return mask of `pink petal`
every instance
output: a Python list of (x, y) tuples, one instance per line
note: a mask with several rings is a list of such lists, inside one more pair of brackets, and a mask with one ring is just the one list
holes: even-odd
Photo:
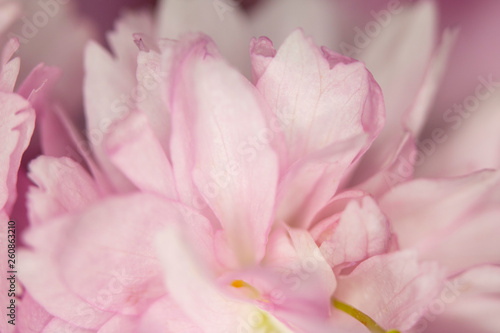
[(11, 210), (16, 198), (16, 189), (17, 175), (22, 155), (29, 144), (34, 127), (35, 119), (34, 111), (29, 103), (17, 95), (9, 93), (0, 92), (0, 105), (3, 105), (0, 109), (0, 132), (2, 136), (2, 152), (0, 156), (0, 209), (4, 209), (8, 214)]
[(54, 158), (45, 156), (41, 156), (31, 162), (29, 167), (30, 171), (29, 176), (35, 185), (30, 187), (28, 194), (27, 205), (29, 211), (30, 223), (34, 225), (49, 223), (55, 218), (65, 214), (77, 212), (85, 208), (97, 200), (100, 196), (97, 186), (94, 181), (82, 167), (77, 163), (69, 158)]
[[(445, 67), (446, 54), (451, 47), (450, 43), (444, 43), (439, 52), (444, 54), (434, 57), (435, 41), (437, 37), (437, 6), (432, 2), (420, 2), (391, 17), (391, 21), (378, 38), (374, 39), (366, 51), (361, 54), (360, 59), (365, 62), (384, 92), (387, 114), (387, 121), (382, 131), (363, 158), (356, 173), (353, 177), (356, 183), (366, 180), (376, 172), (380, 171), (397, 149), (404, 137), (404, 130), (406, 126), (413, 130), (413, 136), (417, 136), (437, 89), (437, 85), (440, 81), (440, 73)], [(387, 50), (391, 50), (389, 59)], [(407, 121), (410, 116), (411, 122)]]
[(87, 132), (87, 136), (97, 160), (115, 188), (122, 190), (127, 190), (132, 188), (130, 182), (114, 167), (109, 159), (106, 155), (103, 143), (104, 136), (108, 133), (110, 125), (123, 117), (131, 111), (134, 103), (129, 100), (133, 99), (132, 95), (135, 84), (134, 72), (135, 68), (124, 67), (121, 63), (111, 57), (103, 48), (92, 42), (87, 45), (85, 56), (85, 60), (86, 76), (84, 84), (84, 93), (86, 114)]
[(332, 266), (339, 274), (342, 268), (351, 266), (368, 258), (385, 252), (389, 249), (391, 237), (390, 226), (387, 220), (371, 197), (366, 196), (361, 201), (350, 201), (340, 217), (340, 219), (334, 230), (332, 235), (322, 242), (320, 248), (322, 253), (330, 266)]
[[(210, 256), (211, 249), (209, 225), (197, 223), (196, 215), (189, 216), (179, 204), (173, 204), (152, 195), (139, 194), (130, 196), (109, 199), (89, 207), (85, 212), (59, 219), (48, 225), (31, 230), (26, 241), (34, 248), (33, 252), (26, 252), (23, 260), (26, 264), (21, 279), (30, 293), (53, 314), (56, 310), (65, 312), (57, 315), (66, 320), (90, 328), (100, 327), (114, 312), (125, 314), (137, 314), (143, 311), (155, 300), (165, 294), (159, 263), (154, 252), (152, 240), (158, 231), (170, 223), (183, 223), (191, 226), (207, 240), (197, 242), (197, 248), (207, 262), (215, 262)], [(44, 265), (51, 268), (44, 273), (44, 279), (36, 275), (37, 267)], [(78, 300), (81, 304), (67, 305), (73, 299)], [(63, 300), (57, 300), (57, 294), (65, 295)], [(54, 279), (53, 283), (45, 277)], [(80, 267), (87, 267), (83, 272)]]
[(260, 37), (259, 39), (252, 38), (250, 45), (250, 51), (252, 66), (252, 78), (255, 85), (264, 73), (273, 59), (276, 54), (276, 51), (271, 40), (266, 37)]
[[(495, 232), (499, 226), (498, 220), (499, 176), (498, 172), (492, 171), (485, 171), (459, 178), (432, 180), (421, 179), (406, 183), (395, 188), (382, 197), (380, 201), (380, 207), (390, 220), (402, 248), (417, 248), (423, 257), (430, 257), (435, 260), (439, 260), (451, 270), (463, 268), (468, 264), (478, 263), (497, 258), (494, 254), (498, 252), (488, 250), (497, 246), (493, 238), (484, 237), (483, 231)], [(474, 235), (479, 233), (484, 241), (478, 243)], [(462, 252), (465, 260), (461, 262)], [(490, 252), (485, 258), (481, 256)]]
[(215, 278), (210, 271), (210, 266), (203, 262), (200, 257), (195, 254), (188, 244), (193, 244), (193, 239), (185, 237), (177, 228), (171, 227), (159, 235), (156, 242), (160, 258), (162, 262), (166, 277), (165, 282), (172, 298), (182, 311), (199, 327), (206, 333), (233, 332), (251, 311), (251, 305), (226, 297), (215, 283)]
[(62, 73), (58, 68), (46, 66), (44, 64), (40, 64), (33, 68), (33, 69), (22, 83), (17, 90), (18, 94), (22, 96), (32, 103), (37, 110), (41, 107), (46, 108), (48, 107), (48, 98), (52, 92), (53, 88)]
[[(319, 309), (322, 306), (329, 307), (330, 298), (337, 286), (336, 278), (323, 255), (311, 236), (306, 230), (290, 229), (289, 232), (292, 242), (302, 267), (308, 274), (307, 282), (303, 282), (301, 287), (305, 289), (310, 288), (307, 292), (304, 292), (303, 296), (311, 297), (309, 301), (303, 302), (311, 305), (312, 302), (317, 302)], [(320, 314), (324, 311), (316, 309), (316, 315)], [(324, 314), (327, 315), (329, 311), (325, 311)], [(298, 292), (294, 291), (293, 297)], [(297, 306), (301, 302), (295, 302)]]
[(335, 144), (293, 164), (287, 173), (280, 182), (278, 196), (279, 204), (278, 209), (276, 214), (278, 219), (296, 227), (300, 226), (306, 228), (312, 223), (314, 217), (324, 206), (336, 192), (342, 177), (345, 173), (346, 169), (352, 164), (358, 153), (367, 142), (366, 136), (359, 136), (359, 137), (341, 142)]
[[(58, 219), (34, 229), (28, 229), (25, 233), (25, 242), (36, 251), (30, 251), (24, 248), (18, 252), (18, 258), (23, 264), (23, 270), (18, 273), (19, 279), (31, 297), (50, 314), (55, 317), (48, 326), (66, 325), (70, 327), (76, 326), (89, 329), (96, 329), (105, 323), (113, 314), (91, 306), (68, 288), (67, 284), (61, 278), (56, 256), (61, 247), (61, 233), (65, 232), (69, 226), (65, 221)], [(114, 286), (115, 280), (110, 279)]]
[[(279, 148), (282, 165), (281, 169), (289, 173), (283, 177), (280, 197), (281, 201), (278, 213), (278, 218), (294, 225), (308, 225), (316, 212), (323, 205), (333, 196), (344, 173), (358, 155), (366, 149), (380, 129), (383, 122), (383, 105), (380, 90), (369, 73), (362, 64), (325, 49), (320, 50), (299, 30), (290, 35), (278, 51), (257, 83), (257, 87), (271, 106), (270, 125), (277, 119), (280, 126), (275, 130), (283, 132), (286, 144)], [(338, 108), (343, 112), (334, 112)]]
[(484, 333), (496, 333), (500, 324), (500, 319), (498, 315), (500, 308), (500, 301), (497, 296), (500, 292), (500, 268), (497, 266), (479, 266), (455, 277), (446, 283), (446, 287), (437, 299), (429, 305), (430, 309), (429, 314), (420, 320), (416, 327), (425, 328), (425, 332), (434, 333), (446, 332), (467, 333), (471, 332)]
[[(165, 294), (162, 282), (161, 268), (155, 254), (152, 241), (158, 231), (170, 223), (183, 223), (184, 217), (174, 205), (152, 195), (138, 194), (125, 197), (109, 199), (86, 210), (83, 214), (67, 218), (66, 222), (73, 226), (60, 236), (64, 238), (60, 245), (60, 252), (57, 256), (58, 269), (63, 279), (72, 291), (95, 307), (123, 314), (136, 314), (142, 311), (155, 299)], [(116, 273), (122, 277), (122, 281), (117, 280)], [(88, 267), (83, 274), (81, 267)]]
[(411, 108), (407, 112), (404, 121), (407, 128), (413, 133), (415, 137), (419, 137), (427, 119), (430, 111), (434, 104), (435, 99), (442, 83), (443, 77), (447, 68), (450, 53), (454, 50), (455, 42), (459, 33), (458, 29), (453, 30), (447, 30), (443, 33), (442, 40), (438, 48), (434, 51), (427, 67), (423, 81)]
[(349, 189), (335, 195), (316, 215), (314, 219), (315, 226), (311, 229), (311, 233), (315, 239), (317, 238), (315, 230), (316, 228), (316, 223), (318, 223), (325, 219), (329, 218), (334, 215), (339, 214), (344, 210), (347, 205), (351, 200), (360, 199), (367, 195), (367, 193), (360, 190), (354, 189)]
[(151, 49), (149, 52), (141, 51), (137, 59), (137, 80), (138, 84), (137, 88), (140, 92), (139, 97), (136, 102), (136, 107), (147, 115), (151, 127), (166, 154), (169, 154), (170, 149), (169, 145), (171, 132), (170, 125), (170, 111), (167, 104), (168, 102), (164, 92), (168, 89), (165, 85), (169, 74), (166, 67), (170, 66), (170, 60), (168, 52), (160, 54)]
[(143, 191), (156, 193), (171, 199), (178, 199), (172, 167), (160, 143), (154, 134), (145, 115), (138, 112), (132, 112), (113, 126), (110, 132), (106, 137), (104, 142), (108, 156), (117, 168), (139, 189)]
[(193, 323), (179, 307), (170, 297), (166, 296), (153, 303), (151, 306), (141, 317), (140, 323), (137, 332), (141, 333), (160, 332), (193, 333), (202, 333), (203, 331)]
[(49, 313), (39, 304), (33, 299), (29, 293), (24, 293), (21, 301), (18, 306), (18, 311), (16, 321), (17, 326), (21, 332), (35, 333), (36, 332), (43, 332), (44, 327), (53, 319), (53, 316)]
[(62, 332), (81, 333), (94, 333), (97, 331), (93, 330), (89, 330), (76, 326), (64, 321), (57, 318), (54, 318), (46, 325), (41, 333), (58, 333)]
[(462, 218), (456, 221), (455, 225), (448, 227), (442, 232), (437, 233), (440, 240), (433, 239), (421, 252), (421, 258), (425, 259), (438, 260), (442, 264), (451, 272), (455, 272), (478, 265), (485, 264), (500, 264), (500, 245), (498, 241), (498, 236), (500, 233), (500, 209), (497, 207), (490, 209), (485, 209), (480, 212), (476, 212), (466, 215)]
[[(393, 187), (410, 179), (413, 177), (414, 169), (414, 161), (417, 151), (413, 138), (410, 132), (406, 131), (402, 137), (399, 145), (387, 158), (384, 163), (377, 172), (360, 184), (354, 187), (369, 193), (375, 197), (379, 197)], [(356, 176), (355, 174), (353, 181), (356, 182)], [(359, 171), (360, 169), (355, 170)]]
[(338, 287), (334, 295), (335, 298), (356, 308), (369, 316), (382, 327), (386, 329), (398, 329), (402, 331), (409, 330), (417, 321), (424, 312), (423, 308), (441, 291), (443, 279), (436, 264), (428, 263), (421, 264), (417, 262), (415, 253), (409, 252), (396, 252), (372, 257), (364, 261), (349, 275), (338, 279)]
[[(494, 93), (483, 84), (479, 83), (476, 88), (480, 95), (469, 95), (467, 101), (479, 100), (477, 108), (462, 109), (462, 113), (449, 109), (445, 111), (447, 122), (450, 126), (446, 131), (439, 127), (433, 128), (428, 136), (423, 139), (420, 151), (423, 158), (416, 171), (417, 176), (443, 177), (448, 176), (459, 176), (487, 168), (496, 169), (500, 168), (500, 152), (498, 148), (500, 144), (500, 137), (496, 129), (500, 119), (500, 93)], [(484, 133), (488, 133), (487, 139)]]
[[(229, 245), (236, 253), (242, 263), (250, 263), (260, 260), (264, 254), (268, 231), (271, 223), (278, 172), (277, 158), (268, 141), (259, 142), (256, 148), (249, 143), (266, 127), (263, 117), (263, 110), (266, 106), (253, 86), (235, 70), (231, 68), (220, 58), (211, 41), (204, 37), (192, 36), (177, 46), (178, 57), (174, 65), (175, 82), (172, 88), (171, 106), (172, 114), (172, 158), (175, 175), (179, 183), (188, 184), (194, 182), (199, 192), (206, 200), (222, 225)], [(181, 197), (191, 203), (196, 192), (179, 189)]]
[[(302, 31), (297, 30), (288, 37), (278, 51), (257, 84), (258, 89), (269, 103), (272, 112), (269, 116), (275, 115), (283, 126), (289, 156), (287, 166), (297, 160), (343, 140), (368, 132), (372, 138), (376, 135), (383, 123), (383, 105), (380, 90), (370, 74), (362, 64), (325, 49), (321, 50), (305, 37)], [(336, 112), (339, 108), (343, 112)]]
[(123, 333), (133, 333), (137, 332), (138, 318), (134, 316), (115, 315), (100, 328), (97, 332), (100, 333), (114, 333), (118, 332)]
[(3, 50), (1, 59), (0, 60), (0, 91), (5, 92), (12, 92), (14, 88), (19, 73), (20, 67), (20, 60), (21, 59), (17, 58), (10, 60), (14, 53), (19, 47), (19, 41), (16, 39), (10, 39), (7, 43)]
[(95, 180), (100, 190), (104, 193), (108, 193), (112, 192), (112, 188), (106, 176), (97, 164), (91, 151), (88, 143), (82, 136), (63, 110), (55, 106), (54, 109), (44, 114), (41, 126), (42, 130), (41, 137), (42, 150), (46, 155), (58, 157), (69, 157), (88, 169)]

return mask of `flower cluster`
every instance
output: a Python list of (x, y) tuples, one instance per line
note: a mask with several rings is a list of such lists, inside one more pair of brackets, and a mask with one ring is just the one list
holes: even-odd
[[(359, 61), (315, 43), (305, 22), (304, 29), (289, 29), (285, 22), (264, 37), (246, 38), (265, 26), (278, 7), (275, 2), (245, 13), (235, 4), (173, 0), (163, 2), (155, 18), (149, 11), (127, 12), (108, 35), (109, 50), (92, 40), (85, 44), (83, 54), (84, 83), (71, 102), (61, 95), (80, 86), (58, 86), (59, 69), (40, 64), (18, 85), (20, 58), (11, 59), (21, 42), (13, 37), (5, 44), (0, 62), (0, 205), (2, 222), (23, 217), (29, 224), (18, 239), (17, 326), (0, 320), (0, 332), (159, 332), (281, 332), (326, 333), (495, 332), (499, 323), (491, 314), (499, 308), (500, 249), (496, 238), (500, 229), (500, 174), (488, 160), (455, 177), (418, 177), (418, 173), (443, 176), (435, 160), (421, 164), (431, 145), (421, 138), (457, 34), (447, 29), (437, 42), (436, 5), (427, 1), (373, 14), (384, 21), (367, 24), (388, 30), (359, 50)], [(0, 1), (0, 29), (21, 10), (18, 3)], [(314, 2), (307, 9), (321, 20), (335, 1)], [(434, 146), (445, 141), (445, 132), (437, 127), (431, 131)], [(0, 254), (4, 255), (7, 228), (0, 229)], [(496, 84), (491, 82), (478, 90), (493, 96)], [(304, 2), (292, 1), (287, 10), (305, 10)], [(9, 304), (4, 291), (5, 278), (0, 283), (2, 304)], [(78, 109), (84, 109), (85, 126), (78, 122)], [(74, 11), (60, 7), (61, 15), (76, 16)], [(239, 44), (251, 44), (246, 57)], [(320, 42), (325, 34), (311, 33)], [(3, 258), (0, 269), (7, 272)]]

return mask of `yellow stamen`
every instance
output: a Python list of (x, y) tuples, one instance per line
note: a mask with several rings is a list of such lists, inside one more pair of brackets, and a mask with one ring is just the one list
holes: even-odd
[(236, 288), (245, 290), (245, 292), (247, 296), (253, 299), (259, 300), (263, 300), (264, 302), (260, 293), (256, 288), (242, 280), (234, 280), (231, 284), (231, 286)]
[(371, 318), (367, 315), (353, 307), (334, 298), (332, 298), (332, 305), (336, 308), (348, 314), (359, 321), (364, 325), (373, 333), (401, 333), (397, 330), (391, 330), (387, 331), (380, 326)]

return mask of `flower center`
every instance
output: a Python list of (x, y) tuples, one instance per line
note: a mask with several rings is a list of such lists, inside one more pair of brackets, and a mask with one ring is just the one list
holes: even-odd
[(364, 325), (373, 333), (401, 333), (397, 330), (392, 329), (387, 331), (380, 326), (371, 318), (367, 315), (355, 308), (332, 297), (331, 301), (333, 306), (339, 310), (343, 311), (351, 316), (356, 319)]
[[(248, 318), (247, 325), (252, 329), (251, 332), (256, 333), (283, 333), (290, 332), (271, 315), (257, 307), (255, 307), (255, 311), (252, 312)], [(264, 298), (258, 290), (258, 289), (246, 282), (242, 280), (235, 280), (229, 285), (240, 290), (248, 297), (255, 300), (268, 303), (269, 301)]]

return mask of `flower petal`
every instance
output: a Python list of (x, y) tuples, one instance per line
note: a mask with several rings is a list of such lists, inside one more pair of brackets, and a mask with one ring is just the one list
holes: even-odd
[(267, 69), (267, 68), (276, 54), (276, 51), (271, 40), (266, 37), (261, 37), (257, 39), (253, 37), (250, 43), (250, 51), (252, 66), (252, 78), (255, 85), (258, 81)]
[[(228, 243), (239, 258), (241, 263), (249, 264), (260, 260), (264, 254), (268, 231), (272, 222), (272, 214), (278, 174), (277, 158), (268, 141), (259, 141), (258, 135), (266, 128), (263, 115), (266, 105), (254, 87), (235, 70), (229, 67), (218, 55), (212, 42), (204, 37), (192, 36), (176, 46), (179, 54), (173, 65), (175, 70), (171, 101), (172, 119), (172, 145), (171, 149), (174, 171), (179, 183), (188, 184), (193, 182), (219, 220), (224, 230)], [(198, 195), (192, 188), (189, 192), (179, 190), (184, 202), (193, 200), (193, 195)]]
[(283, 126), (289, 156), (287, 166), (301, 158), (338, 142), (366, 132), (373, 138), (379, 131), (383, 123), (383, 104), (380, 89), (362, 63), (349, 59), (324, 48), (320, 50), (311, 40), (306, 38), (301, 30), (297, 30), (286, 39), (258, 82), (257, 87), (271, 107), (272, 116), (278, 117)]
[(443, 279), (437, 265), (430, 263), (418, 263), (415, 252), (398, 252), (372, 257), (364, 261), (349, 275), (338, 279), (338, 287), (334, 297), (352, 306), (366, 314), (382, 327), (386, 329), (398, 329), (402, 331), (408, 330), (414, 325), (424, 312), (423, 308), (440, 292), (443, 284)]
[(17, 58), (10, 60), (12, 56), (17, 50), (19, 47), (19, 41), (16, 39), (10, 39), (7, 43), (2, 52), (2, 55), (0, 61), (0, 91), (5, 92), (13, 92), (16, 81), (19, 73), (20, 67), (20, 60), (21, 59)]
[(31, 297), (29, 293), (24, 293), (22, 298), (18, 306), (17, 321), (17, 326), (20, 332), (43, 332), (44, 327), (53, 319), (53, 316), (49, 313), (39, 304)]
[[(43, 260), (44, 256), (53, 261), (49, 274), (60, 276), (61, 282), (40, 281), (33, 268), (29, 275), (27, 266), (23, 272), (22, 281), (33, 296), (47, 308), (64, 306), (74, 316), (71, 321), (81, 320), (80, 325), (91, 325), (90, 319), (94, 320), (92, 325), (102, 325), (100, 312), (107, 314), (119, 313), (124, 314), (136, 314), (142, 312), (152, 302), (165, 294), (159, 263), (154, 252), (152, 241), (158, 231), (166, 225), (173, 223), (184, 223), (188, 225), (196, 222), (195, 218), (190, 220), (179, 204), (174, 204), (152, 195), (137, 194), (128, 196), (111, 198), (91, 206), (84, 212), (64, 217), (50, 223), (58, 225), (58, 229), (51, 229), (49, 225), (32, 229), (27, 240), (34, 250), (25, 253), (24, 262), (31, 258), (30, 268)], [(198, 224), (192, 228), (203, 235), (204, 242), (200, 241), (196, 244), (205, 261), (214, 263), (210, 241), (211, 233), (210, 226)], [(54, 297), (42, 299), (42, 294), (49, 295), (61, 288), (67, 288), (63, 295), (72, 296), (87, 305), (79, 312), (65, 306)], [(48, 249), (47, 239), (54, 239), (51, 244), (52, 250)], [(80, 267), (87, 267), (83, 272)], [(46, 236), (50, 230), (50, 237)], [(40, 282), (46, 287), (41, 287)]]
[(173, 300), (170, 297), (166, 296), (161, 298), (150, 306), (146, 312), (141, 317), (138, 332), (140, 333), (163, 332), (189, 333), (202, 333), (203, 331), (191, 321)]
[(169, 145), (171, 132), (170, 125), (170, 111), (168, 107), (165, 92), (169, 88), (165, 87), (165, 82), (169, 74), (167, 69), (170, 64), (170, 54), (167, 52), (159, 54), (153, 50), (139, 52), (137, 60), (137, 80), (138, 84), (137, 88), (140, 93), (140, 98), (137, 99), (136, 104), (137, 109), (143, 112), (147, 115), (151, 127), (166, 154), (169, 155), (170, 148)]
[[(383, 196), (380, 201), (380, 207), (390, 220), (397, 236), (401, 248), (414, 248), (419, 250), (421, 256), (441, 261), (452, 272), (464, 268), (473, 263), (478, 264), (488, 260), (495, 259), (495, 254), (499, 251), (489, 251), (497, 246), (497, 242), (492, 238), (481, 236), (482, 241), (478, 242), (474, 237), (478, 232), (482, 234), (486, 229), (490, 232), (496, 232), (500, 226), (498, 218), (498, 203), (500, 198), (499, 185), (500, 177), (497, 171), (484, 171), (459, 178), (433, 180), (421, 179), (406, 183), (393, 189)], [(483, 257), (488, 251), (490, 255)], [(465, 260), (459, 260), (463, 255)]]
[(480, 266), (464, 272), (446, 283), (446, 287), (441, 294), (439, 299), (432, 303), (434, 311), (426, 317), (422, 318), (416, 327), (419, 328), (426, 328), (425, 332), (434, 333), (438, 333), (446, 331), (452, 331), (458, 333), (467, 333), (471, 332), (484, 333), (495, 333), (500, 325), (500, 319), (498, 315), (500, 308), (500, 300), (497, 298), (500, 293), (500, 268), (497, 266)]
[[(282, 179), (278, 218), (295, 226), (307, 226), (319, 208), (333, 196), (345, 172), (359, 154), (365, 151), (380, 129), (383, 123), (383, 104), (380, 89), (363, 64), (335, 53), (324, 48), (321, 50), (305, 37), (302, 31), (298, 30), (289, 36), (269, 64), (257, 83), (257, 87), (272, 108), (268, 116), (271, 129), (284, 134), (286, 144), (277, 147), (281, 158), (281, 170), (288, 172)], [(279, 127), (274, 126), (276, 119)]]
[(86, 114), (87, 134), (89, 140), (93, 151), (104, 172), (108, 176), (115, 188), (122, 190), (127, 190), (133, 187), (122, 174), (112, 164), (106, 155), (103, 143), (104, 136), (109, 130), (109, 126), (129, 113), (133, 106), (133, 102), (129, 101), (135, 85), (135, 80), (134, 75), (135, 68), (125, 68), (117, 61), (110, 56), (104, 49), (91, 41), (87, 46), (85, 56), (85, 63), (86, 75), (84, 85), (84, 94)]
[(154, 134), (145, 115), (138, 112), (132, 112), (113, 126), (110, 132), (105, 139), (105, 145), (108, 157), (121, 172), (139, 189), (143, 191), (156, 193), (162, 195), (170, 199), (177, 199), (177, 194), (172, 167), (160, 143)]
[[(450, 113), (451, 109), (445, 111), (446, 119), (452, 121), (451, 126), (448, 130), (438, 127), (432, 129), (431, 136), (423, 140), (427, 141), (431, 140), (427, 149), (422, 148), (420, 151), (424, 156), (423, 164), (419, 165), (416, 171), (417, 176), (440, 177), (459, 176), (487, 168), (500, 169), (500, 152), (498, 148), (500, 144), (500, 136), (496, 129), (500, 119), (500, 92), (493, 93), (480, 83), (476, 89), (484, 96), (477, 107), (459, 113), (455, 111)], [(434, 133), (442, 133), (434, 139)], [(485, 133), (489, 134), (485, 138)]]
[(91, 306), (68, 288), (58, 271), (57, 254), (60, 249), (61, 235), (67, 225), (59, 220), (55, 220), (51, 223), (47, 223), (34, 229), (28, 229), (24, 234), (26, 244), (34, 247), (35, 251), (23, 249), (18, 252), (18, 258), (23, 264), (23, 270), (18, 273), (20, 279), (30, 296), (48, 312), (54, 317), (47, 326), (66, 325), (70, 327), (76, 326), (89, 329), (96, 329), (105, 323), (113, 314)]
[[(405, 131), (401, 138), (400, 144), (387, 158), (377, 171), (377, 172), (360, 184), (356, 185), (355, 188), (365, 191), (376, 197), (380, 196), (396, 185), (405, 182), (413, 177), (414, 170), (413, 159), (417, 151), (412, 134), (408, 131)], [(364, 168), (362, 161), (355, 172), (364, 173), (363, 168)], [(356, 184), (356, 179), (360, 174), (355, 174), (352, 179)]]
[(216, 333), (233, 331), (251, 314), (253, 306), (237, 300), (233, 300), (225, 296), (215, 283), (215, 277), (210, 273), (209, 266), (200, 259), (188, 245), (193, 243), (193, 239), (185, 237), (178, 228), (170, 227), (167, 230), (158, 235), (156, 243), (159, 256), (162, 262), (166, 277), (165, 282), (170, 295), (183, 312), (198, 326), (206, 333)]
[(405, 126), (411, 128), (413, 136), (417, 137), (438, 87), (439, 82), (446, 63), (447, 55), (452, 43), (445, 41), (434, 57), (435, 41), (437, 37), (437, 5), (432, 2), (423, 1), (402, 10), (400, 14), (392, 16), (391, 21), (378, 38), (374, 39), (372, 43), (359, 58), (365, 62), (384, 92), (387, 114), (387, 121), (383, 129), (363, 158), (353, 177), (353, 181), (358, 184), (380, 171), (397, 149), (404, 137)]
[(279, 184), (278, 195), (279, 204), (276, 215), (278, 220), (284, 221), (288, 224), (296, 227), (300, 226), (306, 228), (310, 226), (315, 216), (328, 202), (336, 192), (349, 166), (353, 164), (358, 153), (367, 142), (367, 137), (363, 135), (341, 142), (332, 144), (332, 145), (294, 163), (290, 168)]
[(94, 202), (100, 197), (98, 189), (94, 181), (80, 165), (69, 158), (54, 158), (45, 156), (41, 156), (31, 162), (29, 166), (30, 171), (29, 176), (36, 186), (31, 186), (27, 196), (27, 206), (29, 211), (30, 223), (34, 225), (49, 223), (55, 218), (64, 214), (78, 212)]
[(332, 235), (322, 242), (320, 246), (321, 251), (328, 263), (339, 273), (342, 268), (348, 267), (368, 258), (385, 252), (389, 249), (391, 237), (390, 226), (387, 220), (371, 197), (365, 196), (359, 201), (350, 201), (341, 215), (339, 221), (334, 230)]
[(0, 209), (4, 209), (9, 214), (16, 199), (16, 191), (17, 175), (21, 160), (21, 158), (29, 143), (33, 132), (35, 120), (35, 114), (33, 109), (27, 101), (15, 94), (0, 92), (0, 105), (3, 105), (0, 109), (0, 132), (2, 136), (2, 151), (0, 155)]

